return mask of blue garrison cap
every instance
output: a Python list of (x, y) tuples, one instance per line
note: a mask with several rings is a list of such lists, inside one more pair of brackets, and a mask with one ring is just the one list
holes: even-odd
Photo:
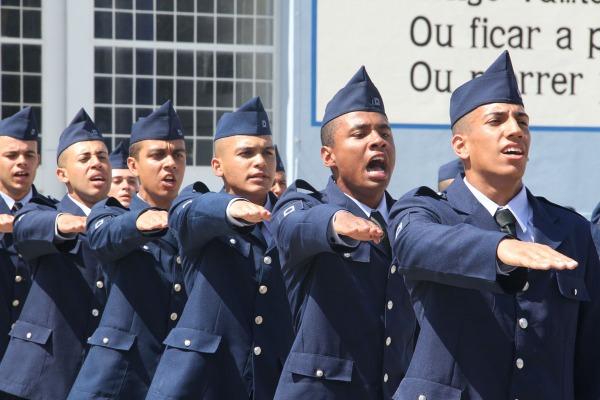
[(279, 153), (277, 146), (273, 146), (275, 147), (276, 163), (276, 172), (285, 172), (285, 168)]
[(110, 162), (113, 169), (128, 169), (127, 161), (129, 154), (129, 140), (122, 140), (119, 144), (111, 153), (109, 157)]
[(464, 165), (461, 159), (455, 159), (441, 166), (438, 171), (438, 182), (440, 182), (449, 179), (453, 179), (460, 173), (464, 173)]
[(0, 136), (9, 136), (21, 140), (37, 140), (39, 132), (38, 129), (33, 111), (31, 107), (26, 107), (14, 114), (0, 121)]
[(169, 100), (149, 115), (141, 118), (133, 125), (130, 139), (132, 144), (145, 140), (171, 140), (184, 139), (184, 136), (181, 122), (172, 104), (172, 100)]
[(456, 89), (452, 94), (450, 102), (450, 118), (452, 127), (462, 117), (482, 105), (493, 103), (506, 103), (523, 105), (517, 82), (509, 53), (505, 50), (483, 74), (465, 83)]
[(223, 114), (217, 124), (214, 140), (237, 135), (258, 136), (271, 135), (270, 126), (268, 116), (259, 97), (254, 97), (246, 102), (236, 111)]
[(382, 98), (378, 90), (371, 80), (364, 66), (360, 68), (345, 86), (337, 92), (334, 96), (328, 103), (326, 107), (322, 123), (323, 126), (332, 120), (342, 115), (356, 111), (362, 111), (377, 112), (386, 115)]
[(86, 141), (103, 141), (104, 139), (102, 135), (92, 120), (83, 108), (81, 108), (69, 125), (61, 134), (59, 140), (57, 152), (57, 160), (62, 152), (75, 143)]

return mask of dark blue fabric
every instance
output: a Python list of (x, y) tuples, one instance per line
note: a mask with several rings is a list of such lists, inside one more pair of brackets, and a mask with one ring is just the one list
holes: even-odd
[(246, 102), (236, 111), (223, 114), (217, 124), (214, 140), (217, 140), (226, 137), (238, 135), (256, 136), (271, 135), (271, 131), (268, 116), (259, 97), (254, 97)]
[(167, 100), (164, 104), (147, 116), (141, 118), (133, 125), (130, 140), (132, 145), (133, 144), (143, 140), (176, 140), (184, 138), (183, 128), (180, 120), (174, 108), (171, 100)]
[[(517, 280), (519, 290), (506, 292), (497, 272), (496, 250), (499, 243), (505, 237), (491, 215), (475, 198), (461, 179), (457, 179), (442, 196), (427, 188), (414, 190), (398, 201), (391, 211), (391, 226), (395, 239), (393, 247), (400, 271), (404, 276), (420, 326), (420, 335), (406, 377), (395, 394), (396, 399), (414, 398), (421, 394), (428, 398), (484, 400), (526, 399), (563, 400), (597, 399), (600, 395), (600, 347), (597, 342), (597, 334), (600, 329), (600, 262), (590, 234), (590, 224), (580, 215), (527, 193), (533, 212), (533, 234), (537, 243), (549, 246), (579, 262), (578, 268), (570, 271), (539, 271), (516, 268), (507, 278)], [(516, 367), (518, 357), (525, 363), (522, 369)]]
[[(273, 214), (272, 223), (276, 237), (296, 335), (290, 354), (284, 366), (275, 397), (279, 400), (296, 399), (328, 399), (363, 400), (389, 399), (403, 377), (411, 357), (416, 324), (402, 277), (391, 264), (391, 255), (383, 243), (363, 242), (352, 248), (332, 244), (330, 221), (336, 212), (343, 210), (366, 219), (365, 213), (330, 180), (326, 188), (319, 193), (303, 181), (296, 181), (279, 200)], [(386, 194), (387, 204), (390, 208), (394, 200)], [(386, 345), (387, 336), (391, 338), (390, 345)]]
[(355, 74), (345, 86), (336, 93), (326, 106), (325, 112), (322, 123), (322, 127), (332, 120), (344, 114), (356, 111), (362, 111), (377, 112), (386, 115), (383, 100), (378, 90), (371, 80), (364, 66), (361, 66)]
[(55, 237), (55, 221), (58, 213), (68, 213), (79, 216), (85, 216), (84, 212), (66, 195), (58, 205), (51, 200), (36, 197), (17, 213), (14, 226), (15, 245), (18, 252), (29, 262), (32, 273), (32, 285), (20, 315), (10, 334), (10, 342), (0, 366), (0, 390), (21, 397), (34, 400), (61, 399), (66, 398), (88, 349), (86, 341), (96, 329), (106, 298), (106, 284), (99, 263), (90, 248), (86, 234), (78, 234), (73, 240), (61, 241)]
[(493, 103), (506, 103), (523, 105), (517, 82), (509, 53), (505, 50), (483, 74), (467, 82), (456, 89), (451, 95), (450, 108), (450, 117), (452, 126), (462, 117), (482, 105)]
[(122, 140), (119, 144), (111, 153), (109, 158), (112, 169), (128, 169), (127, 160), (129, 156), (129, 140)]
[(31, 107), (26, 107), (18, 112), (0, 121), (0, 136), (9, 136), (21, 140), (37, 140), (38, 138), (39, 132), (34, 114)]
[(280, 156), (277, 146), (275, 146), (276, 160), (276, 172), (285, 172), (285, 169), (284, 164)]
[(464, 174), (464, 165), (461, 159), (455, 159), (439, 167), (438, 174), (438, 182), (446, 180), (455, 178), (459, 174)]
[(82, 107), (67, 127), (61, 134), (59, 140), (57, 152), (57, 160), (62, 152), (75, 143), (86, 141), (97, 141), (95, 140), (103, 141), (104, 139), (102, 135), (92, 120)]
[[(31, 285), (31, 272), (29, 266), (15, 248), (13, 234), (11, 233), (0, 233), (0, 346), (0, 360), (4, 354), (10, 338), (8, 334), (13, 323), (18, 319)], [(0, 196), (0, 214), (11, 214), (11, 211)], [(31, 199), (37, 199), (42, 197), (33, 186), (32, 188), (33, 195)], [(12, 303), (16, 300), (19, 303)]]
[(130, 399), (144, 398), (148, 389), (164, 347), (162, 343), (177, 322), (169, 317), (174, 313), (180, 316), (187, 298), (183, 285), (183, 276), (176, 241), (170, 229), (150, 234), (141, 233), (136, 227), (136, 219), (151, 207), (138, 196), (134, 196), (128, 210), (111, 198), (99, 203), (93, 208), (88, 220), (88, 232), (91, 247), (100, 259), (111, 284), (108, 300), (98, 328), (88, 342), (91, 347), (68, 399), (88, 399), (92, 397)]
[(592, 224), (598, 224), (600, 221), (600, 203), (598, 203), (592, 212), (591, 216), (591, 220)]
[[(181, 319), (165, 341), (167, 348), (162, 357), (147, 398), (152, 399), (197, 399), (210, 400), (239, 399), (272, 400), (283, 362), (288, 353), (292, 338), (291, 319), (275, 246), (262, 236), (260, 224), (246, 227), (235, 227), (228, 222), (225, 209), (234, 197), (226, 193), (211, 193), (205, 186), (197, 184), (183, 190), (171, 208), (169, 224), (178, 236), (186, 277), (186, 286), (190, 294)], [(260, 347), (259, 355), (253, 350)], [(275, 204), (274, 195), (270, 200)]]

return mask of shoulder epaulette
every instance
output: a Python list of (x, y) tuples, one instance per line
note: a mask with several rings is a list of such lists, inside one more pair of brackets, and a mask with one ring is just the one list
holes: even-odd
[(425, 196), (434, 198), (439, 199), (445, 199), (446, 197), (444, 193), (442, 192), (437, 192), (430, 188), (426, 186), (422, 186), (418, 188), (414, 191), (414, 196)]
[(540, 196), (535, 196), (536, 199), (551, 206), (558, 208), (562, 210), (570, 212), (570, 213), (586, 220), (587, 222), (587, 219), (575, 210), (571, 208), (557, 204), (551, 201), (544, 197)]

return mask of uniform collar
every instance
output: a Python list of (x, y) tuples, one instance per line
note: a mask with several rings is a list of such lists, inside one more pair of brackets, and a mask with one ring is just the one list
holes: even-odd
[[(341, 191), (331, 176), (325, 190), (328, 197), (328, 202), (345, 208), (349, 211), (358, 216), (366, 215), (368, 219), (370, 216), (372, 209), (359, 201)], [(381, 214), (386, 222), (388, 221), (389, 210), (391, 207), (394, 201), (386, 191), (377, 209)]]
[[(3, 192), (0, 191), (0, 195), (2, 199), (8, 208), (8, 210), (11, 210), (16, 202), (13, 198)], [(30, 201), (33, 196), (33, 188), (30, 188), (29, 192), (20, 200), (18, 201), (23, 205), (27, 204)]]
[(75, 200), (68, 194), (66, 194), (61, 201), (58, 207), (60, 211), (63, 211), (73, 215), (80, 216), (85, 216), (89, 215), (90, 209), (86, 206)]
[(494, 216), (498, 208), (507, 208), (512, 212), (520, 227), (522, 232), (526, 233), (532, 217), (532, 209), (528, 197), (526, 187), (523, 185), (520, 191), (503, 207), (497, 204), (482, 193), (467, 181), (466, 176), (463, 180), (465, 185), (481, 205), (493, 216)]

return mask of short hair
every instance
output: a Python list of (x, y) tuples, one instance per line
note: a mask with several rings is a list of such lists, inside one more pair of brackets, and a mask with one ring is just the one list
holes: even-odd
[(136, 143), (132, 143), (129, 148), (129, 156), (135, 158), (133, 159), (139, 160), (139, 153), (141, 149), (141, 145), (140, 142), (134, 142)]
[(466, 130), (467, 130), (467, 125), (468, 125), (466, 121), (468, 118), (468, 114), (458, 119), (452, 127), (452, 135), (454, 135), (462, 132)]
[(334, 143), (334, 135), (338, 124), (335, 118), (322, 126), (320, 131), (321, 135), (321, 142), (322, 146), (333, 147)]

